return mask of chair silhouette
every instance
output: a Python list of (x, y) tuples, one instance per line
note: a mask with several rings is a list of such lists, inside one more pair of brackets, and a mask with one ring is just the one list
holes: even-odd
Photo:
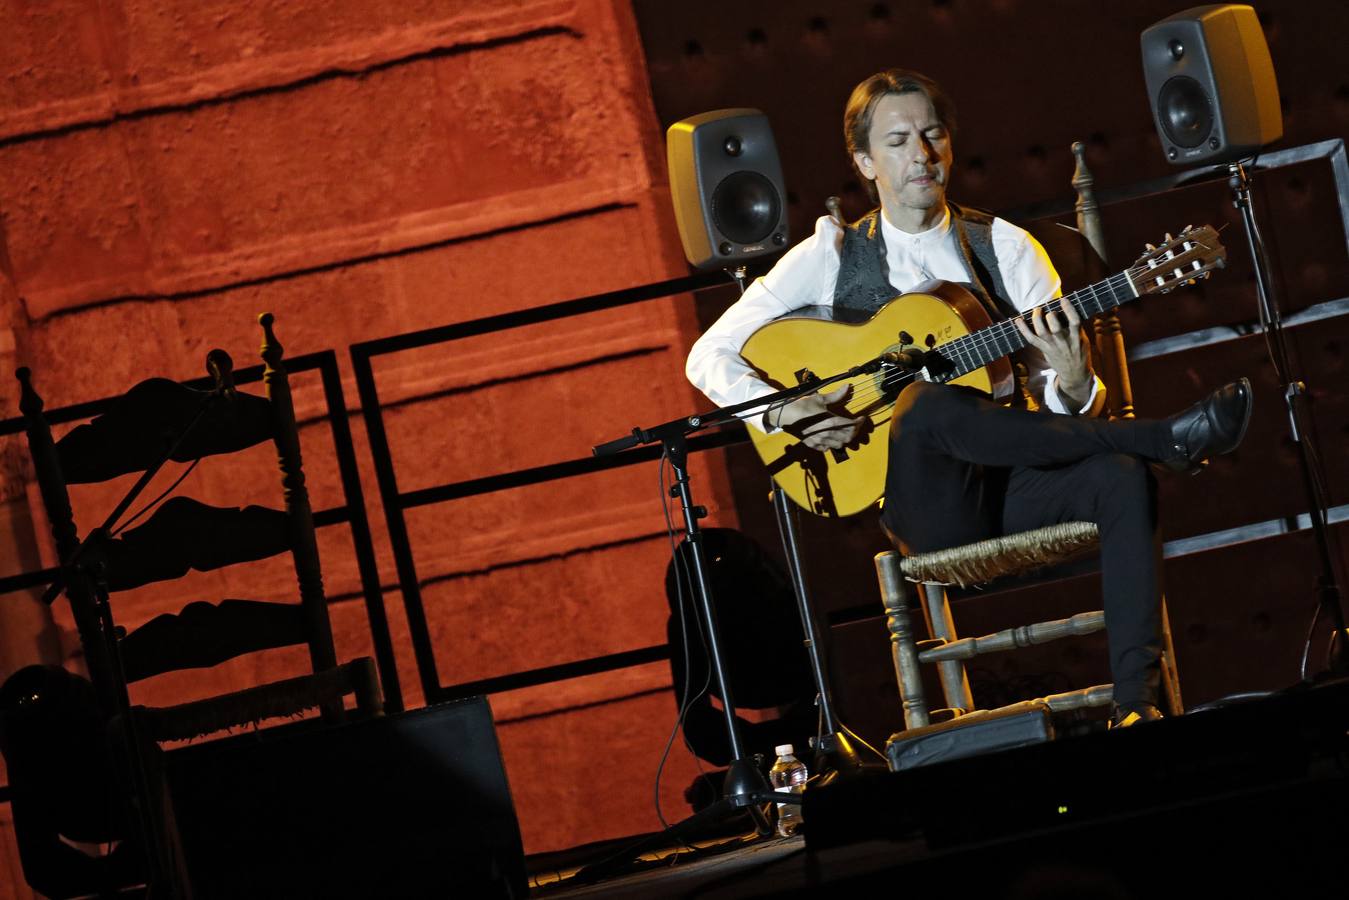
[[(206, 367), (215, 376), (216, 390), (203, 393), (165, 379), (149, 379), (133, 387), (107, 412), (54, 442), (28, 369), (18, 372), (30, 454), (61, 562), (59, 585), (69, 600), (99, 709), (113, 731), (148, 856), (150, 879), (173, 895), (189, 893), (189, 881), (174, 833), (171, 797), (160, 773), (159, 743), (181, 741), (315, 708), (331, 723), (347, 717), (343, 697), (353, 694), (356, 716), (379, 715), (383, 703), (372, 659), (363, 657), (339, 664), (336, 659), (290, 389), (271, 314), (262, 315), (265, 398), (235, 390), (228, 355), (218, 350), (209, 353)], [(283, 495), (283, 509), (214, 507), (182, 496), (167, 500), (142, 525), (119, 532), (110, 528), (129, 504), (124, 500), (104, 524), (79, 539), (66, 485), (99, 482), (130, 473), (143, 472), (138, 488), (144, 486), (167, 457), (183, 463), (243, 450), (270, 439), (276, 447)], [(144, 585), (281, 554), (290, 551), (298, 583), (299, 603), (236, 599), (190, 603), (176, 613), (161, 615), (128, 633), (116, 621), (111, 594)], [(308, 646), (310, 670), (297, 676), (170, 707), (131, 706), (126, 685), (167, 671), (210, 667), (251, 652), (299, 644)]]

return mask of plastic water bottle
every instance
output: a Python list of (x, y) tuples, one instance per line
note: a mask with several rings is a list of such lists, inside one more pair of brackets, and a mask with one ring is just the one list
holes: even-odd
[[(794, 756), (794, 747), (790, 743), (774, 747), (777, 758), (769, 773), (770, 782), (775, 791), (787, 793), (799, 794), (803, 792), (808, 773), (806, 765)], [(800, 828), (802, 821), (801, 807), (799, 803), (777, 803), (777, 829), (779, 836), (789, 836), (795, 834)]]

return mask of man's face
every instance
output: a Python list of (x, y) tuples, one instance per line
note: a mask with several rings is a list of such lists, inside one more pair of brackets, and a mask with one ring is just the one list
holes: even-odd
[(926, 211), (943, 207), (946, 183), (953, 159), (950, 138), (937, 116), (929, 99), (921, 92), (883, 95), (876, 103), (868, 136), (868, 152), (853, 154), (861, 174), (875, 182), (883, 209), (899, 224), (897, 218), (922, 218)]

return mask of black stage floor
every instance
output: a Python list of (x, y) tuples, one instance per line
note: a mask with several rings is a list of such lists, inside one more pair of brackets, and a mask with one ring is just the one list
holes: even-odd
[(594, 848), (594, 857), (549, 867), (542, 857), (531, 860), (531, 896), (554, 898), (837, 896), (846, 893), (864, 897), (909, 890), (961, 896), (1027, 898), (1221, 896), (1349, 895), (1343, 861), (1346, 813), (1349, 809), (1349, 684), (1330, 684), (1115, 732), (1095, 734), (897, 773), (870, 772), (806, 794), (805, 837), (730, 839), (698, 854), (663, 850), (601, 881), (582, 885), (573, 875), (582, 864), (623, 853), (617, 844)]

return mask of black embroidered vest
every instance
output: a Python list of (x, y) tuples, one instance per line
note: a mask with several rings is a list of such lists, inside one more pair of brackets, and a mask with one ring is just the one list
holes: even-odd
[[(876, 209), (844, 228), (839, 269), (834, 295), (835, 309), (871, 314), (899, 294), (888, 279), (885, 246), (879, 219), (880, 211)], [(948, 201), (952, 224), (963, 261), (970, 276), (969, 288), (997, 321), (1016, 314), (1016, 307), (1008, 300), (992, 243), (992, 214), (977, 209), (962, 207)]]

